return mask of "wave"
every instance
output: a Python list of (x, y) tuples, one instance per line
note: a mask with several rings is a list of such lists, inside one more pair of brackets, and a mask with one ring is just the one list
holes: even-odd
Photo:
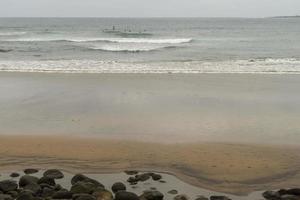
[(140, 52), (145, 52), (154, 51), (162, 49), (176, 48), (178, 46), (174, 46), (156, 45), (126, 45), (122, 44), (120, 45), (96, 45), (87, 47), (88, 49), (105, 51), (114, 52), (127, 52), (131, 53), (131, 52), (135, 53)]
[(252, 73), (275, 74), (300, 74), (300, 60), (291, 58), (279, 59), (275, 59), (267, 58), (269, 59), (245, 60), (239, 60), (207, 62), (195, 61), (186, 61), (182, 62), (178, 61), (168, 62), (140, 63), (108, 61), (86, 60), (72, 60), (40, 61), (0, 61), (0, 71), (19, 72), (41, 72), (64, 73)]
[(28, 32), (0, 32), (0, 36), (13, 36), (24, 35)]
[(15, 39), (9, 39), (3, 40), (1, 41), (21, 42), (44, 42), (59, 41), (76, 42), (80, 43), (87, 42), (103, 42), (122, 43), (139, 43), (160, 44), (176, 44), (189, 43), (193, 40), (190, 38), (168, 38), (160, 39), (140, 38), (17, 38)]

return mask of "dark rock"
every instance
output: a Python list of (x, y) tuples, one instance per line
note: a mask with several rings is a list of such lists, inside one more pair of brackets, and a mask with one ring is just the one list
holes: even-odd
[(165, 197), (164, 196), (161, 192), (157, 191), (149, 190), (148, 191), (144, 191), (140, 198), (142, 200), (161, 200)]
[(195, 200), (209, 200), (207, 197), (200, 195), (198, 196), (197, 197)]
[(152, 173), (151, 172), (151, 176), (154, 181), (157, 181), (163, 178), (162, 177), (160, 174)]
[(134, 170), (125, 170), (124, 172), (128, 175), (134, 175), (138, 174), (138, 171)]
[(124, 184), (120, 182), (117, 182), (113, 184), (111, 189), (113, 189), (111, 190), (115, 193), (119, 191), (125, 191), (126, 189), (126, 188), (125, 184)]
[(55, 192), (52, 196), (53, 199), (72, 199), (72, 197), (73, 193), (68, 191), (69, 190), (66, 190), (62, 189), (62, 190)]
[(0, 200), (12, 200), (15, 199), (11, 196), (7, 194), (0, 194)]
[(40, 184), (39, 184), (42, 189), (45, 188), (49, 188), (54, 190), (54, 186), (48, 185), (50, 184), (42, 183)]
[(12, 51), (11, 49), (0, 49), (0, 53), (6, 53)]
[(210, 197), (210, 200), (231, 200), (231, 199), (225, 196), (216, 196), (214, 195)]
[(166, 183), (166, 181), (164, 180), (159, 180), (160, 183)]
[(96, 197), (93, 196), (89, 194), (74, 194), (72, 198), (74, 200), (96, 200)]
[(105, 188), (103, 184), (102, 184), (96, 180), (90, 178), (82, 174), (76, 174), (71, 180), (71, 184), (73, 185), (77, 183), (78, 182), (88, 182), (94, 184), (95, 186), (99, 186)]
[(17, 200), (34, 200), (35, 198), (32, 193), (31, 191), (25, 191), (27, 190), (23, 191), (20, 193), (16, 199)]
[(175, 195), (174, 200), (188, 200), (189, 199), (186, 195), (182, 194), (176, 196)]
[(14, 198), (16, 198), (18, 196), (18, 192), (16, 191), (10, 191), (5, 194), (7, 194)]
[(65, 176), (64, 175), (60, 170), (56, 169), (48, 169), (50, 170), (46, 170), (43, 175), (45, 177), (56, 179), (61, 179)]
[(293, 195), (300, 196), (300, 188), (292, 188), (294, 189), (290, 189), (286, 190), (286, 194), (291, 195)]
[(98, 187), (93, 184), (89, 182), (78, 182), (72, 186), (70, 191), (75, 194), (83, 193), (90, 194)]
[(150, 174), (148, 173), (142, 173), (144, 174), (136, 175), (135, 177), (137, 181), (141, 181), (142, 182), (146, 181), (150, 179)]
[(44, 187), (41, 192), (41, 197), (51, 197), (55, 192), (55, 190), (51, 188), (45, 187)]
[(18, 188), (18, 184), (14, 181), (10, 180), (3, 180), (5, 181), (1, 181), (0, 184), (0, 190), (5, 193), (9, 191), (13, 191), (17, 189)]
[(271, 200), (280, 199), (280, 194), (278, 192), (272, 191), (266, 191), (261, 195), (266, 199)]
[(137, 184), (138, 180), (134, 177), (130, 177), (127, 179), (127, 183), (128, 182), (132, 185), (133, 185)]
[(44, 177), (46, 176), (42, 177), (38, 180), (38, 184), (42, 184), (45, 183), (52, 186), (55, 186), (56, 182), (55, 184), (55, 179), (54, 178), (46, 177)]
[(14, 173), (16, 172), (12, 173), (11, 172), (10, 177), (15, 178), (20, 176), (20, 174), (18, 173)]
[(102, 191), (100, 187), (98, 191), (97, 189), (97, 191), (93, 193), (93, 196), (95, 196), (97, 200), (113, 200), (113, 196), (111, 192), (106, 190), (102, 188)]
[(178, 191), (173, 189), (173, 190), (168, 191), (168, 193), (173, 195), (178, 194)]
[(31, 191), (35, 194), (41, 191), (41, 189), (40, 185), (39, 185), (36, 183), (31, 183), (26, 185), (22, 188), (25, 189)]
[(63, 188), (60, 184), (56, 184), (54, 187), (55, 192), (56, 191), (59, 191), (63, 189)]
[(295, 195), (284, 195), (280, 197), (280, 200), (300, 200), (300, 197)]
[(27, 185), (28, 184), (34, 183), (38, 183), (38, 180), (40, 180), (36, 177), (28, 175), (25, 175), (21, 177), (19, 181), (19, 186), (22, 187)]
[(276, 192), (278, 192), (280, 196), (287, 194), (287, 190), (285, 189), (281, 189)]
[(120, 191), (118, 192), (117, 192), (115, 196), (115, 200), (139, 200), (139, 197), (135, 194), (131, 192), (124, 191)]
[(24, 172), (26, 174), (33, 174), (38, 172), (40, 170), (30, 168), (29, 169), (25, 169)]

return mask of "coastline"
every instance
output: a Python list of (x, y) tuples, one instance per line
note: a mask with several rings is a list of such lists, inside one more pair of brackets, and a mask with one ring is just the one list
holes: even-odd
[(23, 169), (27, 167), (47, 168), (52, 167), (62, 169), (74, 173), (78, 172), (87, 173), (104, 173), (121, 172), (127, 169), (135, 169), (147, 171), (155, 171), (169, 173), (192, 185), (214, 191), (238, 195), (246, 195), (252, 192), (259, 191), (266, 189), (277, 189), (283, 187), (295, 187), (300, 177), (300, 156), (297, 155), (298, 147), (270, 145), (237, 144), (215, 143), (199, 143), (169, 144), (149, 143), (134, 141), (127, 141), (100, 139), (91, 139), (82, 137), (44, 136), (26, 136), (0, 136), (0, 147), (1, 163), (0, 170), (12, 170)]

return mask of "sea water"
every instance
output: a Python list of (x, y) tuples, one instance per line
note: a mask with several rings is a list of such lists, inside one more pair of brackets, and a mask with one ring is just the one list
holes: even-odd
[(44, 72), (101, 73), (300, 73), (300, 18), (265, 18), (255, 19), (231, 18), (121, 18), (0, 18), (0, 71)]

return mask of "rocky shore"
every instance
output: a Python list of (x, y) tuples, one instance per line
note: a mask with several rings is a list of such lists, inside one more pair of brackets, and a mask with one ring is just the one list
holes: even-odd
[[(69, 186), (56, 183), (60, 180), (65, 179), (64, 172), (57, 169), (49, 169), (43, 172), (41, 176), (38, 175), (39, 170), (30, 168), (23, 170), (22, 174), (17, 172), (11, 173), (9, 179), (2, 180), (1, 175), (0, 188), (0, 200), (63, 200), (71, 199), (74, 200), (161, 200), (166, 199), (164, 193), (160, 191), (160, 188), (151, 187), (151, 189), (146, 189), (140, 194), (128, 191), (128, 184), (133, 188), (140, 184), (150, 180), (162, 183), (167, 184), (162, 175), (158, 173), (149, 172), (129, 171), (124, 171), (128, 178), (126, 184), (121, 181), (113, 183), (110, 188), (101, 183), (101, 180), (94, 179), (82, 174), (74, 174), (71, 179), (65, 181), (69, 182)], [(281, 189), (277, 191), (266, 191), (261, 195), (267, 200), (300, 200), (300, 188), (291, 188), (289, 189)], [(190, 200), (189, 194), (181, 194), (175, 188), (167, 192), (168, 195), (172, 195), (173, 200)], [(230, 200), (231, 198), (227, 196), (216, 195), (204, 196), (200, 194), (193, 200)]]

